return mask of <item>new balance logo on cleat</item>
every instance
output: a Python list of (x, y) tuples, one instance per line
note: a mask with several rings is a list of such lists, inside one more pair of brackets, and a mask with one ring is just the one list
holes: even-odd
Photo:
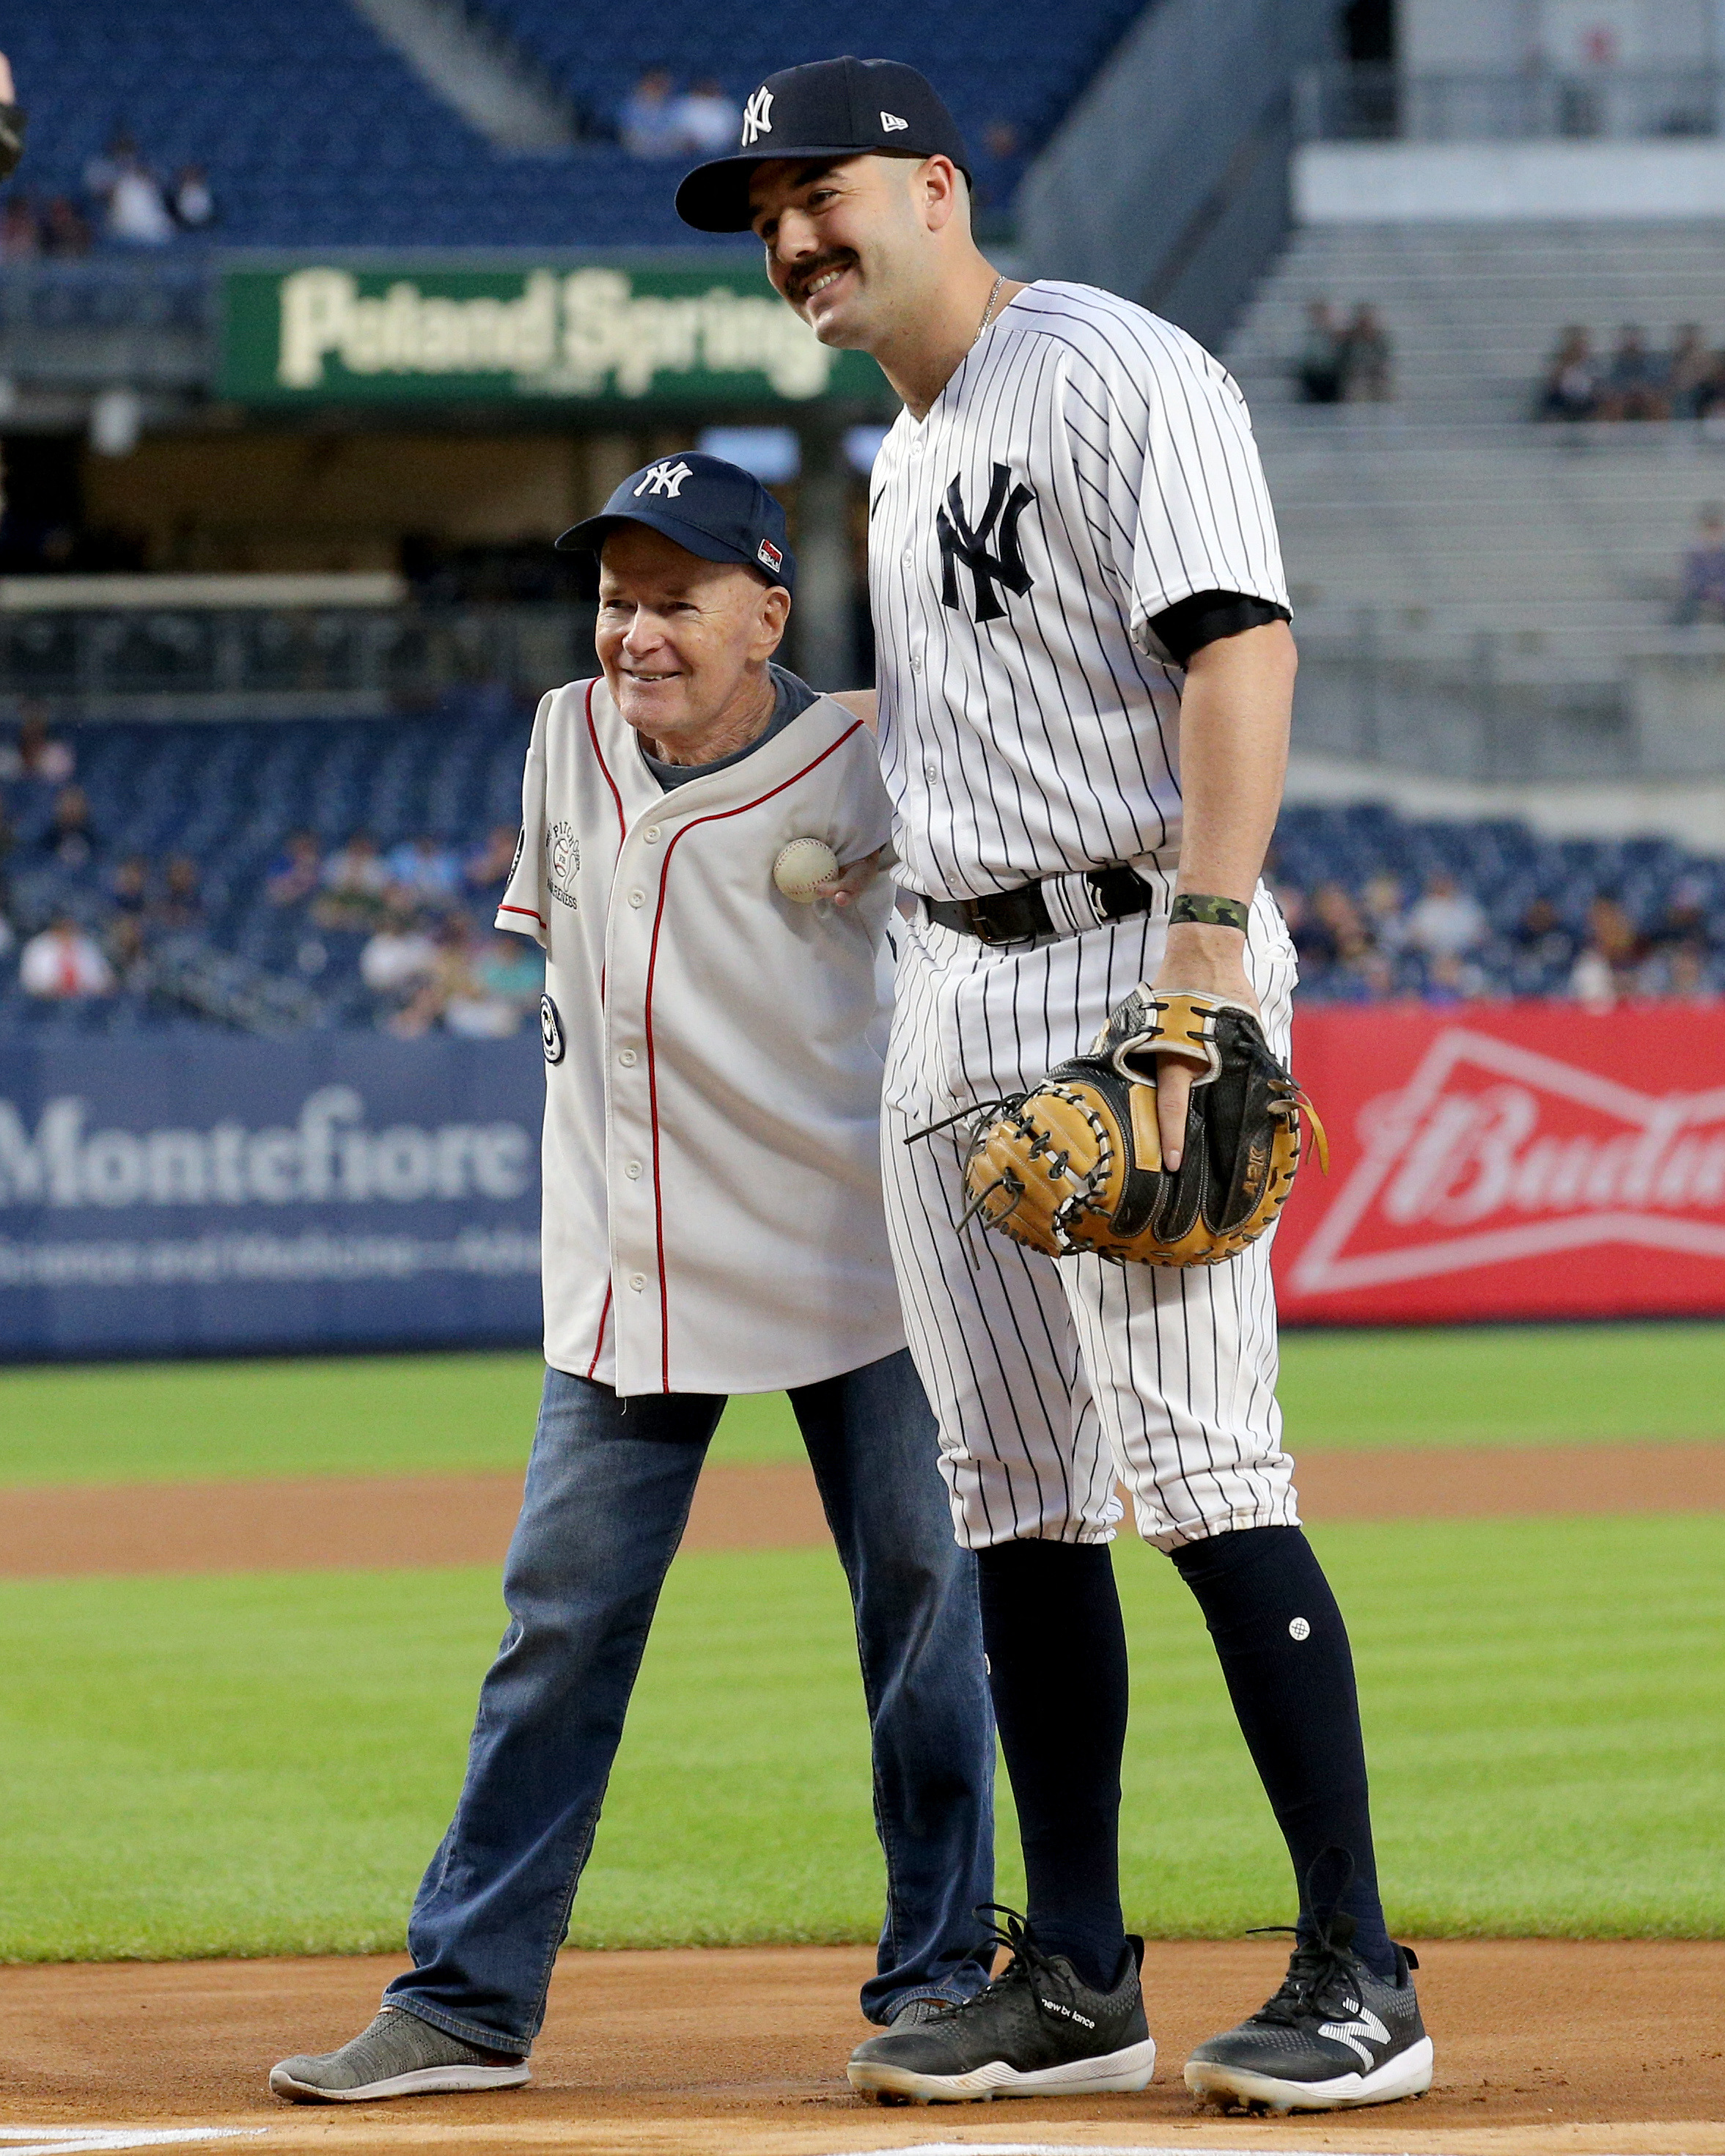
[(1282, 1985), (1264, 2007), (1239, 2026), (1198, 2046), (1184, 2067), (1184, 2082), (1195, 2094), (1226, 2109), (1281, 2112), (1346, 2108), (1395, 2101), (1424, 2093), (1432, 2079), (1433, 2050), (1421, 2019), (1411, 1977), (1417, 1958), (1398, 1945), (1394, 1979), (1381, 1979), (1351, 1951), (1354, 1920), (1345, 1913), (1332, 1913), (1312, 1939), (1296, 1943)]

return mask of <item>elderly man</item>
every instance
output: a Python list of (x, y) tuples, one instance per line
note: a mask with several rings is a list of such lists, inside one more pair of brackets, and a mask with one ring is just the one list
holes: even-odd
[[(781, 510), (747, 473), (692, 451), (638, 472), (560, 543), (599, 555), (599, 679), (559, 689), (541, 704), (526, 764), (522, 844), (497, 918), (545, 947), (544, 1401), (504, 1585), (512, 1620), (483, 1691), (462, 1798), (417, 1897), (408, 1937), (415, 1967), (390, 1985), (377, 2019), (339, 2051), (279, 2064), (270, 2087), (293, 2101), (345, 2101), (521, 2083), (657, 1599), (727, 1394), (788, 1389), (850, 1583), (872, 1727), (875, 1813), (887, 1869), (887, 1912), (865, 2015), (901, 2026), (976, 1994), (988, 1979), (973, 1910), (992, 1895), (992, 1746), (973, 1560), (952, 1543), (932, 1417), (906, 1353), (882, 1210), (878, 1139), (882, 1038), (875, 967), (890, 891), (869, 870), (891, 822), (871, 737), (860, 719), (772, 663), (789, 616), (794, 567)], [(787, 846), (816, 839), (852, 870), (815, 897), (782, 865)]]

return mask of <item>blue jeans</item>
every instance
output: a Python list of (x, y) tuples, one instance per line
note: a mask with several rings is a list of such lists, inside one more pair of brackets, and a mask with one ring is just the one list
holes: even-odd
[[(389, 1984), (385, 1999), (461, 2038), (525, 2056), (542, 2025), (550, 1977), (587, 1858), (662, 1583), (681, 1537), (703, 1460), (726, 1400), (706, 1394), (619, 1398), (608, 1387), (551, 1368), (503, 1584), (511, 1621), (482, 1687), (465, 1784), (454, 1820), (422, 1882), (408, 1927), (413, 1969)], [(955, 1545), (932, 1415), (907, 1352), (790, 1393), (850, 1589), (871, 1731), (875, 1824), (886, 1860), (887, 1902), (875, 1976), (862, 1989), (863, 2013), (880, 2023), (913, 1995), (969, 1996), (988, 1981), (973, 1907), (992, 1899), (993, 1733), (983, 1656), (974, 1558)]]

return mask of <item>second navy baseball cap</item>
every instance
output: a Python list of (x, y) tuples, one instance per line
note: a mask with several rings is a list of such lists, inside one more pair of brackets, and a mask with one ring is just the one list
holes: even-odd
[(677, 191), (675, 204), (682, 220), (698, 229), (714, 232), (746, 231), (752, 223), (748, 192), (752, 174), (761, 163), (778, 160), (838, 160), (870, 152), (919, 159), (937, 154), (948, 156), (969, 182), (970, 163), (962, 135), (942, 100), (917, 69), (900, 62), (847, 56), (789, 68), (768, 77), (746, 101), (738, 153), (701, 165), (685, 177)]
[(562, 533), (555, 543), (557, 550), (598, 556), (606, 537), (620, 524), (631, 522), (653, 528), (701, 559), (744, 563), (790, 592), (794, 587), (795, 567), (783, 508), (752, 475), (734, 463), (691, 449), (652, 463), (620, 482), (602, 511)]

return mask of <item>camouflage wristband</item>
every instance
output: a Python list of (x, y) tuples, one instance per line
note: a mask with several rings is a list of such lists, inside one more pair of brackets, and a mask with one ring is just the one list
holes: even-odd
[(1249, 927), (1250, 908), (1245, 903), (1221, 896), (1182, 892), (1173, 899), (1170, 916), (1171, 926), (1188, 922), (1203, 925), (1222, 926), (1245, 933)]

